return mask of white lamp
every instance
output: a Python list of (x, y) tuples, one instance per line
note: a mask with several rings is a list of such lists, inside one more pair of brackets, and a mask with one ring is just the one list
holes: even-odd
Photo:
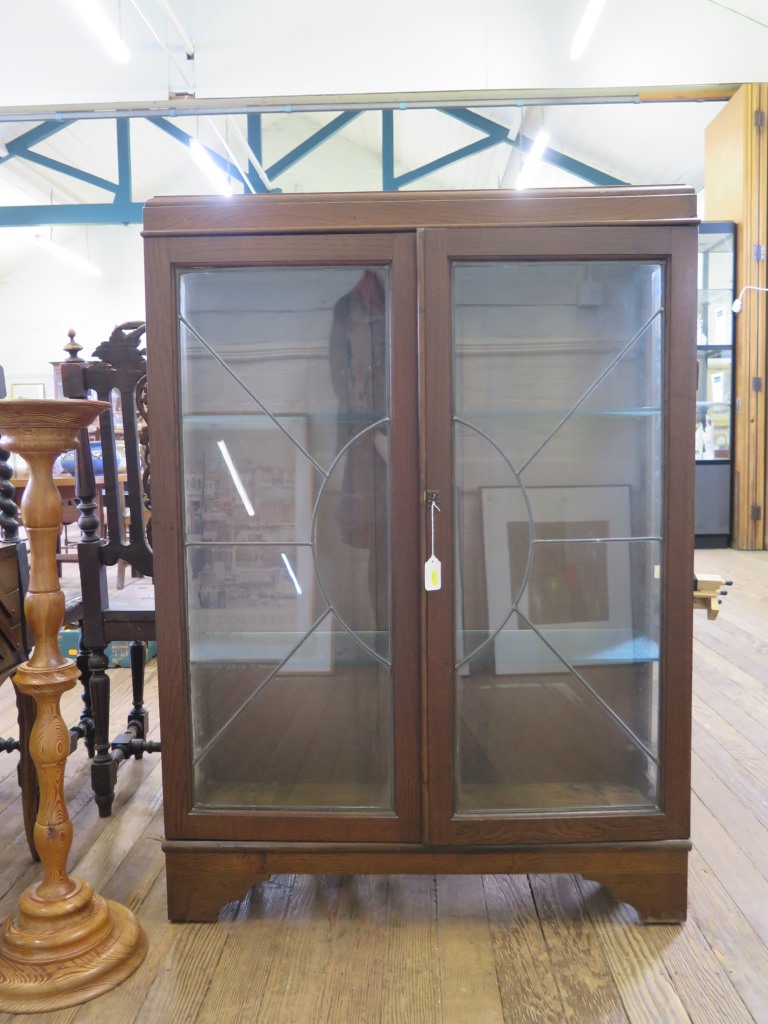
[(758, 286), (746, 285), (741, 291), (738, 296), (734, 301), (732, 305), (732, 312), (736, 314), (741, 313), (743, 306), (743, 296), (746, 291), (751, 290), (762, 292), (768, 292), (768, 288)]

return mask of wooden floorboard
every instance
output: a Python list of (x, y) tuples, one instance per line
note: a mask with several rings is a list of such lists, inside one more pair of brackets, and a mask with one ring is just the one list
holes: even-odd
[[(393, 876), (389, 877), (277, 876), (223, 909), (218, 924), (172, 925), (166, 919), (160, 758), (151, 755), (120, 768), (114, 817), (100, 820), (91, 796), (87, 758), (81, 749), (69, 759), (65, 789), (75, 832), (69, 871), (88, 879), (98, 891), (133, 908), (149, 935), (149, 954), (138, 972), (117, 990), (85, 1006), (22, 1018), (0, 1013), (0, 1024), (15, 1020), (64, 1024), (166, 1022), (170, 1024), (268, 1021), (272, 1024), (749, 1024), (768, 1024), (768, 552), (697, 551), (697, 569), (734, 579), (716, 621), (694, 612), (693, 849), (690, 862), (689, 920), (684, 926), (640, 926), (632, 909), (615, 901), (597, 884), (572, 876)], [(23, 838), (15, 768), (18, 754), (0, 754), (0, 916), (12, 912), (23, 888), (40, 878)], [(122, 729), (129, 702), (128, 670), (113, 671), (113, 731)], [(0, 736), (15, 732), (13, 687), (0, 686)], [(147, 685), (154, 734), (158, 733), (155, 671), (150, 664)], [(63, 698), (65, 719), (75, 721), (80, 697), (75, 689)]]

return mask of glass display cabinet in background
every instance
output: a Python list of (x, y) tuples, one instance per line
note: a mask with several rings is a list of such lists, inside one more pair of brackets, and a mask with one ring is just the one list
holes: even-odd
[(728, 222), (702, 222), (699, 227), (697, 344), (698, 359), (696, 417), (694, 436), (696, 459), (695, 522), (696, 546), (701, 547), (724, 547), (730, 544), (732, 505), (733, 428), (732, 424), (733, 317), (732, 309), (735, 281), (735, 224)]
[(690, 188), (543, 191), (153, 200), (145, 211), (153, 482), (159, 666), (169, 915), (175, 920), (215, 920), (221, 906), (276, 872), (576, 872), (603, 883), (650, 921), (685, 917), (689, 818), (693, 472), (689, 433), (695, 414), (696, 210)]

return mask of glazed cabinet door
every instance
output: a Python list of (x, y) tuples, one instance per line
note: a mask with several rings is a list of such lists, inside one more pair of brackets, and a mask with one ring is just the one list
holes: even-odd
[(415, 244), (413, 235), (172, 238), (147, 269), (151, 303), (158, 312), (151, 359), (153, 433), (163, 438), (153, 462), (157, 561), (168, 611), (160, 639), (166, 799), (171, 803), (169, 838), (352, 841), (412, 840), (420, 836), (418, 486)]
[(674, 268), (695, 266), (695, 232), (679, 241), (668, 228), (626, 227), (463, 230), (427, 232), (425, 268), (426, 329), (425, 390), (426, 486), (441, 492), (435, 528), (436, 553), (443, 565), (442, 589), (425, 594), (429, 721), (430, 839), (433, 843), (521, 843), (673, 838), (688, 835), (688, 694), (692, 572), (690, 435), (693, 428), (692, 317), (693, 283)]

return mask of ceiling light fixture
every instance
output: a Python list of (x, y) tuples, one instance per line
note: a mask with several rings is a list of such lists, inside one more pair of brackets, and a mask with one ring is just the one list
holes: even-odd
[(741, 312), (743, 308), (743, 297), (746, 291), (753, 290), (764, 293), (768, 292), (768, 288), (759, 286), (746, 285), (741, 291), (738, 296), (734, 301), (731, 308), (733, 313), (737, 314)]
[[(194, 92), (194, 81), (178, 61), (168, 45), (152, 24), (142, 8), (138, 0), (131, 0), (132, 5), (158, 43), (165, 52), (189, 88)], [(192, 47), (192, 52), (187, 51), (187, 58), (191, 60), (194, 55), (194, 47)], [(185, 32), (183, 37), (187, 38)]]
[(69, 249), (56, 243), (42, 235), (38, 234), (35, 237), (38, 244), (45, 250), (63, 262), (76, 269), (95, 277), (101, 276), (101, 270), (96, 266), (87, 260), (73, 252)]
[(302, 595), (302, 590), (295, 573), (286, 554), (281, 552), (281, 558), (288, 574), (293, 584), (298, 595)]
[(130, 58), (129, 50), (121, 38), (117, 30), (106, 14), (97, 0), (69, 0), (83, 20), (112, 58), (119, 63), (127, 63)]
[(570, 60), (575, 61), (579, 60), (585, 51), (606, 1), (607, 0), (588, 0), (587, 4), (573, 40), (570, 51)]
[(251, 517), (255, 515), (255, 510), (245, 489), (244, 485), (230, 454), (224, 440), (219, 440), (217, 444), (232, 479), (234, 485), (247, 513)]
[(515, 182), (515, 189), (523, 190), (531, 186), (536, 171), (542, 160), (550, 139), (548, 132), (542, 128), (538, 133), (526, 157), (525, 161)]
[(220, 194), (226, 197), (231, 197), (233, 193), (231, 182), (228, 177), (217, 165), (206, 148), (197, 139), (191, 139), (189, 145), (192, 158)]
[(161, 8), (172, 25), (184, 47), (188, 60), (194, 59), (195, 53), (195, 48), (189, 36), (186, 32), (172, 9), (168, 0), (156, 0), (157, 4)]

